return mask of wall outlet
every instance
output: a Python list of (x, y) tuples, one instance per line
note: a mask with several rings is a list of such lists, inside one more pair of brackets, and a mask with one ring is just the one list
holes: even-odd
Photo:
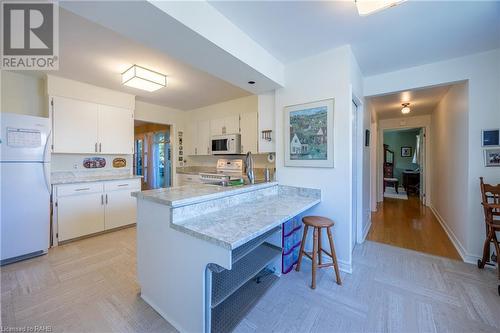
[(73, 169), (78, 169), (78, 164), (76, 163), (73, 164)]

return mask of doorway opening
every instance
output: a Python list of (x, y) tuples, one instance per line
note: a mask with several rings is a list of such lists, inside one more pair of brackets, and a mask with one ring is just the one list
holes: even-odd
[(170, 187), (172, 184), (172, 172), (171, 149), (170, 139), (171, 125), (152, 123), (136, 120), (134, 124), (134, 142), (135, 146), (134, 161), (134, 174), (142, 176), (141, 189), (145, 190)]
[[(456, 150), (464, 149), (454, 143), (453, 139), (467, 131), (466, 123), (462, 120), (464, 113), (456, 111), (456, 93), (464, 94), (463, 89), (453, 84), (397, 92), (365, 98), (372, 112), (372, 122), (376, 131), (374, 143), (376, 152), (371, 174), (375, 176), (374, 187), (376, 212), (372, 212), (372, 223), (367, 239), (373, 241), (435, 255), (461, 260), (454, 237), (450, 233), (450, 228), (444, 216), (452, 216), (448, 207), (453, 207), (460, 201), (453, 199), (456, 195), (455, 184), (466, 179), (466, 173), (455, 165), (461, 165)], [(449, 126), (452, 122), (457, 124), (453, 127)], [(445, 169), (444, 163), (449, 164)], [(457, 161), (452, 164), (448, 161)]]

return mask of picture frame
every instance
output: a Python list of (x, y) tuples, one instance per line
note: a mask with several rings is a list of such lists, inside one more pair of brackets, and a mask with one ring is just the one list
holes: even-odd
[(500, 146), (500, 129), (483, 129), (481, 135), (481, 139), (482, 147)]
[(402, 146), (401, 149), (401, 157), (412, 157), (412, 147), (406, 146)]
[(500, 148), (495, 148), (493, 149), (485, 149), (484, 152), (485, 166), (488, 167), (500, 167)]
[(286, 167), (309, 167), (330, 168), (334, 167), (334, 98), (312, 102), (288, 106), (284, 107), (285, 138), (284, 142), (285, 150), (285, 154), (284, 163)]

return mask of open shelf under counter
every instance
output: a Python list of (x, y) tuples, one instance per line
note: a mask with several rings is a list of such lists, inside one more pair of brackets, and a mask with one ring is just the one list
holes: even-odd
[(277, 258), (281, 256), (282, 249), (267, 243), (263, 243), (234, 264), (232, 270), (224, 270), (221, 272), (212, 272), (211, 307), (215, 308), (235, 292), (247, 282), (258, 274), (262, 270)]

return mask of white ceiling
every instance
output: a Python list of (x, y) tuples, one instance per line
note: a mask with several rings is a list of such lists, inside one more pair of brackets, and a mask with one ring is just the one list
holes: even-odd
[[(379, 119), (386, 119), (402, 117), (416, 116), (430, 114), (449, 89), (451, 85), (445, 85), (428, 88), (406, 91), (379, 96), (371, 97), (367, 98), (367, 102), (371, 105), (377, 114)], [(405, 115), (401, 114), (402, 104), (407, 102), (411, 103), (410, 104), (411, 113)]]
[[(64, 9), (60, 9), (60, 68), (58, 72), (52, 74), (136, 95), (139, 100), (183, 110), (188, 110), (249, 95), (250, 93), (216, 77), (175, 60), (164, 53), (153, 50), (99, 25), (84, 19)], [(154, 92), (148, 92), (121, 85), (121, 73), (127, 69), (134, 63), (168, 75), (168, 86)]]
[(354, 1), (215, 1), (209, 0), (212, 5), (236, 25), (283, 63), (288, 63), (342, 45), (350, 43), (364, 75), (371, 75), (493, 49), (500, 47), (500, 2), (494, 1), (407, 1), (395, 7), (364, 17), (358, 15)]

